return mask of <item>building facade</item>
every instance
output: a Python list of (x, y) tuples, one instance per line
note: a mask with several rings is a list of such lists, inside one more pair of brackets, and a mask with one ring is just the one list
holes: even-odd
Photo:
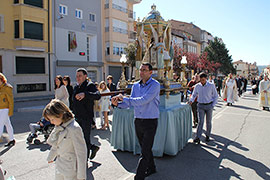
[(53, 81), (51, 69), (52, 67), (51, 58), (52, 58), (50, 53), (52, 48), (51, 43), (52, 38), (51, 23), (51, 0), (15, 0), (13, 1), (1, 1), (0, 12), (0, 71), (4, 73), (8, 79), (9, 83), (13, 86), (14, 97), (21, 97), (36, 96), (52, 94)]
[(82, 67), (88, 71), (89, 78), (94, 82), (102, 80), (102, 72), (103, 68), (102, 55), (103, 57), (102, 49), (103, 45), (102, 30), (102, 9), (103, 5), (101, 0), (92, 0), (91, 2), (87, 0), (82, 0), (79, 2), (67, 0), (55, 0), (53, 6), (52, 12), (53, 12), (53, 43), (54, 67), (54, 77), (57, 75), (70, 75), (73, 86), (75, 83), (75, 77), (76, 69)]
[(243, 60), (240, 60), (233, 62), (233, 65), (236, 70), (236, 74), (240, 76), (242, 76), (248, 78), (248, 79), (255, 78), (259, 75), (258, 67), (257, 66), (255, 61), (252, 65), (252, 63), (244, 62)]
[(212, 35), (208, 32), (204, 30), (201, 30), (199, 27), (192, 23), (188, 23), (180, 21), (174, 20), (170, 20), (170, 22), (172, 26), (172, 34), (175, 34), (176, 31), (178, 35), (181, 34), (184, 38), (184, 48), (187, 52), (196, 53), (197, 55), (201, 55), (206, 47), (209, 45), (210, 41), (213, 41), (214, 39)]
[[(134, 42), (136, 37), (136, 33), (134, 28), (135, 14), (133, 11), (133, 5), (141, 2), (141, 0), (105, 0), (103, 7), (103, 16), (104, 16), (103, 20), (104, 28), (103, 27), (104, 37), (104, 67), (103, 72), (104, 70), (103, 78), (105, 79), (110, 73), (114, 78), (114, 82), (117, 83), (121, 75), (121, 67), (120, 60), (121, 54), (125, 54), (124, 48), (128, 46), (128, 43)], [(126, 69), (126, 78), (130, 78), (129, 72), (127, 67)]]

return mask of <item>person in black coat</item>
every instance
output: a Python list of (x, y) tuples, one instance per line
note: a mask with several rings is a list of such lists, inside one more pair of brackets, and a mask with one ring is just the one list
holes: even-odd
[(94, 100), (98, 100), (102, 97), (101, 96), (94, 83), (88, 81), (87, 76), (87, 71), (83, 68), (79, 68), (76, 72), (76, 80), (78, 84), (74, 87), (73, 98), (73, 113), (75, 114), (75, 118), (81, 127), (83, 131), (87, 147), (87, 157), (89, 158), (90, 149), (92, 152), (90, 158), (91, 159), (93, 159), (99, 149), (99, 147), (93, 144), (92, 145), (90, 139), (91, 125), (93, 120), (94, 114)]
[(244, 86), (243, 90), (246, 92), (248, 81), (245, 77), (244, 79)]
[[(257, 87), (257, 82), (255, 78), (253, 78), (251, 82), (252, 86), (256, 85)], [(252, 87), (252, 92), (254, 96), (256, 93), (256, 88), (254, 87)]]
[(72, 110), (73, 104), (72, 95), (73, 97), (73, 87), (71, 85), (71, 80), (69, 76), (64, 76), (63, 78), (63, 82), (66, 87), (69, 94), (69, 106), (70, 110)]
[(108, 81), (107, 86), (109, 88), (110, 92), (115, 91), (117, 91), (117, 87), (116, 86), (113, 82), (113, 77), (110, 75), (107, 76), (107, 83)]
[(218, 77), (217, 83), (216, 88), (217, 86), (217, 91), (219, 95), (220, 96), (221, 96), (222, 82), (221, 77)]

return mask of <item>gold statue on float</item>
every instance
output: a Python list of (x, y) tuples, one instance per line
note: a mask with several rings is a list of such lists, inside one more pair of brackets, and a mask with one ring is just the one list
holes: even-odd
[[(136, 47), (137, 45), (136, 60), (136, 79), (139, 79), (139, 72), (138, 70), (141, 62), (148, 62), (152, 64), (153, 69), (157, 71), (157, 80), (164, 81), (165, 77), (164, 76), (164, 69), (170, 69), (164, 66), (164, 55), (166, 54), (172, 55), (168, 53), (173, 51), (170, 49), (172, 48), (171, 43), (171, 25), (162, 18), (160, 14), (156, 9), (156, 5), (151, 5), (151, 12), (140, 22), (139, 18), (136, 26), (137, 34)], [(166, 62), (167, 66), (171, 66), (171, 63), (167, 63)], [(173, 56), (168, 59), (172, 60)], [(170, 71), (169, 75), (173, 73)], [(172, 71), (172, 68), (169, 70)], [(166, 57), (168, 60), (167, 56)]]

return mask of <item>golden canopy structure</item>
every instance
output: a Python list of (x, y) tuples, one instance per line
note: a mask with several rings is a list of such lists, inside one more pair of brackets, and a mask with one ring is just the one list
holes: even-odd
[[(147, 62), (151, 63), (154, 69), (158, 71), (158, 79), (160, 80), (164, 79), (164, 60), (172, 60), (172, 58), (169, 54), (171, 46), (171, 26), (168, 22), (164, 20), (159, 11), (156, 10), (156, 5), (152, 5), (151, 10), (146, 17), (144, 17), (142, 21), (138, 20), (136, 26), (137, 35), (136, 44), (137, 48), (136, 57), (136, 66), (138, 71), (141, 62)], [(136, 77), (137, 76), (138, 72), (137, 70)]]

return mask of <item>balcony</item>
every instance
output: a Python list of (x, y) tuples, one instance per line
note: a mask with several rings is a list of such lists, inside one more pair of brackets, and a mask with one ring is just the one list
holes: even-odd
[(116, 4), (112, 4), (112, 8), (123, 12), (126, 13), (128, 13), (128, 9), (120, 6)]
[(128, 0), (128, 2), (133, 4), (137, 4), (141, 2), (141, 0)]
[(117, 32), (123, 34), (128, 34), (128, 31), (124, 29), (116, 27), (113, 27), (113, 32)]
[(136, 19), (136, 13), (134, 11), (128, 10), (128, 17), (134, 20)]

